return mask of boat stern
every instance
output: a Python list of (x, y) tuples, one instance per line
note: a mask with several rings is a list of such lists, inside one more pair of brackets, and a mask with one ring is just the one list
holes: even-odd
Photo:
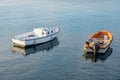
[(12, 42), (14, 46), (19, 46), (24, 47), (25, 45), (25, 41), (20, 40), (13, 38), (12, 37)]
[[(111, 46), (106, 47), (108, 48), (101, 48), (96, 52), (99, 53), (104, 54), (109, 48)], [(90, 48), (84, 47), (84, 52), (87, 53), (93, 53), (95, 51), (91, 49)]]

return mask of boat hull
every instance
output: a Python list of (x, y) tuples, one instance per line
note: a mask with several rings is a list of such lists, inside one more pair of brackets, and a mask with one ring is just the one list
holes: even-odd
[(31, 46), (33, 45), (26, 47), (13, 46), (12, 51), (15, 52), (19, 52), (23, 54), (25, 56), (30, 55), (28, 54), (32, 54), (39, 51), (47, 51), (58, 45), (59, 45), (59, 43), (58, 38), (54, 38), (53, 40), (46, 42), (42, 44), (35, 45)]
[(13, 38), (12, 39), (13, 45), (23, 47), (34, 45), (35, 45), (47, 42), (54, 39), (57, 35), (58, 34), (55, 34), (51, 36), (48, 36), (40, 38), (39, 37), (34, 39), (24, 40), (20, 40)]
[[(111, 46), (109, 46), (105, 48), (101, 48), (96, 52), (99, 53), (104, 54), (109, 48)], [(89, 53), (94, 53), (94, 50), (93, 50), (89, 48), (85, 48), (84, 46), (84, 52)]]

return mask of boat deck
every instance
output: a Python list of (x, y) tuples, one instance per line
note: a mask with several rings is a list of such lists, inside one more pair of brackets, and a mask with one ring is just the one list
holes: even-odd
[(22, 40), (33, 39), (39, 37), (37, 36), (32, 32), (27, 32), (29, 33), (26, 33), (14, 36), (15, 39)]
[(109, 42), (110, 42), (109, 38), (108, 40), (104, 40), (104, 38), (98, 38), (91, 40), (96, 43), (98, 43), (99, 46), (104, 46)]

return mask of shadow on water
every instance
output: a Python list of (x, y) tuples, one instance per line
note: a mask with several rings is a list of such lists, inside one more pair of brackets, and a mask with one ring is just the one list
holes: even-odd
[(86, 60), (91, 60), (91, 62), (97, 62), (99, 60), (103, 62), (112, 54), (113, 50), (114, 49), (110, 47), (105, 53), (97, 53), (94, 57), (94, 54), (92, 53), (84, 53), (84, 55), (83, 55)]
[(13, 46), (12, 51), (13, 52), (17, 52), (21, 53), (25, 56), (29, 55), (30, 54), (34, 54), (35, 52), (42, 51), (48, 51), (59, 44), (58, 38), (56, 36), (56, 38), (48, 42), (36, 45), (23, 48), (17, 46)]

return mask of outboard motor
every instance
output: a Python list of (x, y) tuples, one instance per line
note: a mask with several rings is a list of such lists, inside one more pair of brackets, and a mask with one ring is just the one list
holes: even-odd
[(89, 46), (90, 42), (88, 41), (84, 42)]

